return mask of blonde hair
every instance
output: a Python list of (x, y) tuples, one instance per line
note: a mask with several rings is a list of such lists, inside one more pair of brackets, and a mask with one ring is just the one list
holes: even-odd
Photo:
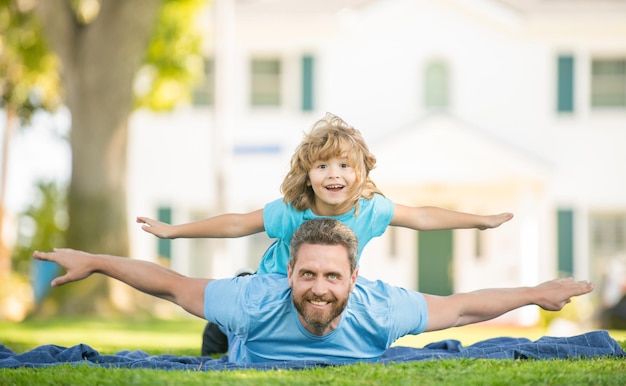
[[(356, 180), (351, 192), (350, 200), (353, 205), (358, 205), (358, 198), (363, 197), (370, 200), (377, 193), (382, 194), (368, 175), (375, 166), (376, 158), (369, 150), (360, 132), (335, 115), (327, 113), (325, 117), (314, 124), (311, 130), (300, 143), (290, 161), (290, 169), (283, 181), (281, 188), (286, 203), (290, 203), (296, 209), (302, 211), (312, 207), (315, 201), (315, 194), (311, 186), (307, 185), (309, 172), (313, 167), (314, 163), (327, 160), (334, 157), (346, 157), (355, 170)], [(354, 216), (358, 214), (358, 207)]]

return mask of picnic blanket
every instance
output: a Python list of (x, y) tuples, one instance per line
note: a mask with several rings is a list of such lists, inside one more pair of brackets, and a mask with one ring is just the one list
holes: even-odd
[[(466, 347), (456, 340), (446, 340), (429, 344), (422, 348), (395, 346), (388, 349), (376, 363), (390, 363), (445, 359), (475, 358), (494, 359), (590, 359), (600, 357), (615, 357), (626, 358), (626, 354), (616, 341), (605, 331), (600, 330), (571, 337), (543, 337), (535, 341), (522, 338), (499, 337), (482, 341)], [(122, 351), (112, 355), (103, 355), (84, 343), (69, 348), (53, 345), (44, 345), (23, 353), (17, 354), (0, 343), (0, 368), (47, 367), (63, 364), (84, 365), (112, 368), (147, 368), (154, 369), (202, 371), (248, 369), (304, 369), (308, 368), (343, 365), (349, 363), (302, 361), (271, 362), (240, 365), (228, 362), (226, 355), (220, 359), (205, 357), (162, 355), (152, 356), (142, 351)]]

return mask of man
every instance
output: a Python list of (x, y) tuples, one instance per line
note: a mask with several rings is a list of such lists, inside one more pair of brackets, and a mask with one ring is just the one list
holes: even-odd
[(240, 363), (293, 360), (331, 361), (336, 362), (371, 361), (378, 359), (391, 344), (401, 336), (485, 321), (522, 306), (534, 304), (551, 311), (558, 311), (573, 297), (593, 291), (593, 283), (559, 278), (533, 287), (482, 290), (445, 296), (430, 295), (360, 278), (356, 267), (358, 244), (353, 232), (339, 221), (327, 218), (319, 218), (305, 222), (293, 235), (287, 275), (269, 274), (218, 280), (189, 278), (153, 263), (105, 255), (96, 255), (68, 249), (56, 249), (52, 252), (34, 252), (34, 258), (59, 263), (67, 273), (53, 280), (52, 287), (84, 279), (94, 273), (100, 273), (124, 282), (143, 292), (171, 301), (192, 314), (218, 324), (229, 331), (231, 339), (229, 360)]

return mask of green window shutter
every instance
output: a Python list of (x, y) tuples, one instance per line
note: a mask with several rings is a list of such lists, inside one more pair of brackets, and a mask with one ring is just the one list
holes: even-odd
[(558, 112), (574, 112), (574, 60), (573, 56), (568, 56), (564, 55), (558, 57), (557, 70), (558, 71), (557, 78), (557, 106)]
[(429, 63), (425, 70), (424, 79), (424, 103), (426, 108), (431, 109), (444, 109), (449, 107), (449, 72), (446, 65), (443, 61), (437, 60)]
[(561, 275), (569, 276), (573, 275), (574, 249), (574, 220), (573, 211), (568, 209), (558, 210), (557, 218), (558, 234), (558, 270)]
[[(158, 238), (158, 255), (160, 258), (164, 258), (171, 261), (172, 254), (171, 253), (171, 240)], [(170, 224), (172, 223), (172, 211), (171, 207), (158, 207), (158, 221), (164, 222)]]
[(312, 111), (314, 108), (314, 57), (308, 55), (302, 56), (302, 111)]

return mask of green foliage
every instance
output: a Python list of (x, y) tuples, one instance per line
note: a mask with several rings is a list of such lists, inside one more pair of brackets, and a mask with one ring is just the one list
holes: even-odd
[(61, 102), (60, 89), (60, 78), (58, 74), (59, 61), (48, 49), (42, 36), (42, 30), (32, 9), (33, 2), (14, 0), (0, 0), (0, 107), (15, 111), (24, 122), (29, 122), (35, 110), (55, 111)]
[[(48, 49), (42, 30), (33, 8), (37, 2), (16, 0), (0, 0), (0, 108), (9, 108), (17, 111), (24, 122), (28, 122), (37, 108), (53, 112), (63, 102), (61, 81), (59, 76), (60, 66), (58, 57)], [(204, 71), (201, 50), (202, 34), (194, 21), (201, 9), (207, 5), (207, 0), (164, 0), (153, 36), (146, 54), (144, 65), (139, 74), (136, 90), (136, 107), (143, 107), (155, 110), (170, 110), (180, 103), (189, 101), (192, 88)], [(97, 17), (99, 10), (99, 2), (91, 0), (73, 0), (69, 3), (76, 14), (77, 20), (87, 25)]]
[[(49, 50), (35, 10), (38, 1), (16, 0), (0, 0), (0, 107), (20, 115), (22, 125), (30, 119), (35, 110), (42, 109), (53, 111), (62, 101), (59, 71), (59, 58)], [(201, 35), (193, 21), (201, 8), (206, 5), (207, 0), (160, 0), (162, 6), (149, 47), (146, 52), (145, 63), (151, 74), (146, 93), (138, 99), (138, 105), (155, 109), (168, 109), (190, 97), (194, 75), (202, 72), (202, 61), (200, 53)], [(65, 225), (58, 221), (67, 222), (64, 198), (61, 190), (48, 184), (38, 186), (41, 190), (41, 201), (28, 209), (20, 217), (18, 240), (13, 253), (13, 266), (20, 273), (29, 271), (32, 249), (46, 249), (64, 244)], [(97, 19), (100, 9), (100, 2), (96, 0), (69, 0), (60, 2), (59, 7), (69, 5), (81, 24), (87, 25)]]
[(54, 247), (59, 247), (65, 245), (65, 231), (67, 227), (66, 196), (66, 190), (53, 182), (41, 182), (37, 184), (39, 196), (33, 204), (20, 214), (19, 221), (17, 244), (14, 249), (12, 259), (14, 271), (26, 275), (30, 272), (33, 250), (40, 250), (45, 251), (50, 250)]
[(160, 12), (159, 19), (146, 54), (144, 67), (139, 71), (136, 91), (136, 101), (137, 107), (145, 107), (155, 110), (169, 110), (175, 107), (179, 102), (185, 102), (190, 99), (192, 87), (203, 72), (203, 62), (201, 52), (201, 32), (195, 22), (198, 13), (206, 4), (207, 0), (166, 0)]

